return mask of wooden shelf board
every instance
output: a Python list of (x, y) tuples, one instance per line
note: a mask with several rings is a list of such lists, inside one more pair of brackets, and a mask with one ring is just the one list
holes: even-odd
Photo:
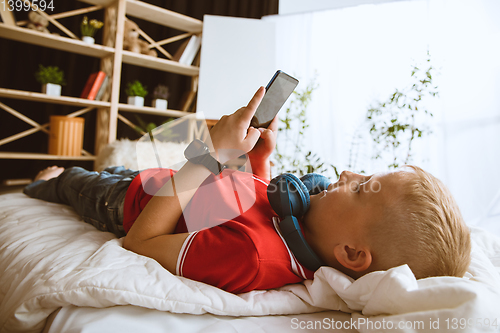
[(52, 96), (41, 93), (16, 90), (10, 89), (0, 88), (0, 97), (12, 98), (15, 99), (26, 100), (49, 103), (77, 106), (90, 107), (88, 106), (110, 108), (110, 102), (97, 101), (65, 96)]
[[(135, 17), (161, 25), (174, 28), (178, 30), (195, 33), (201, 33), (202, 31), (203, 22), (200, 20), (165, 9), (145, 2), (133, 0), (126, 0), (126, 14)], [(109, 0), (79, 0), (88, 4), (107, 6), (114, 1)]]
[(90, 45), (85, 43), (80, 40), (43, 33), (30, 29), (18, 27), (10, 26), (0, 22), (0, 37), (40, 46), (46, 47), (93, 57), (102, 58), (114, 54), (114, 49), (112, 48), (100, 45)]
[(202, 32), (202, 21), (177, 13), (163, 8), (139, 1), (133, 0), (127, 0), (126, 13), (131, 16), (139, 18), (162, 25), (174, 28), (183, 31), (198, 33)]
[(133, 65), (150, 68), (152, 69), (189, 76), (199, 76), (199, 67), (192, 66), (180, 64), (178, 62), (165, 59), (161, 58), (157, 58), (150, 56), (132, 52), (128, 51), (123, 51), (122, 56), (122, 62)]
[(26, 159), (49, 160), (71, 160), (88, 161), (92, 161), (97, 158), (94, 156), (64, 156), (44, 154), (40, 153), (18, 152), (0, 152), (0, 159)]
[(107, 6), (116, 1), (114, 0), (79, 0), (82, 2), (94, 5)]
[(172, 117), (181, 117), (190, 115), (194, 115), (193, 114), (192, 112), (188, 112), (168, 109), (169, 110), (163, 110), (145, 106), (143, 107), (138, 107), (133, 105), (127, 104), (119, 104), (118, 108), (120, 111), (129, 112), (141, 113), (148, 114), (165, 116)]

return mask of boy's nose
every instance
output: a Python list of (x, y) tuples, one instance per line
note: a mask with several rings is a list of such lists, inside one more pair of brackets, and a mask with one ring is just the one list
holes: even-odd
[(348, 184), (354, 183), (358, 184), (362, 182), (365, 176), (349, 171), (346, 170), (342, 172), (339, 178), (339, 180), (341, 183)]
[(356, 175), (356, 174), (350, 171), (346, 170), (344, 170), (341, 174), (339, 178), (339, 180), (346, 181), (350, 179), (354, 176)]

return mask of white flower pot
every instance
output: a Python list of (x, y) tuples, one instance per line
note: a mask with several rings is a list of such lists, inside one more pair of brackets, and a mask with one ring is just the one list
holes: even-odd
[(152, 105), (153, 107), (157, 109), (166, 110), (167, 108), (168, 103), (167, 100), (163, 99), (154, 99)]
[(95, 43), (95, 39), (93, 37), (89, 36), (83, 36), (82, 39), (83, 42), (89, 44), (93, 44)]
[(141, 107), (144, 106), (144, 97), (134, 96), (129, 96), (127, 101), (128, 103), (128, 104)]
[(51, 96), (61, 96), (61, 94), (62, 86), (60, 85), (50, 83), (46, 83), (48, 84), (42, 85), (42, 93), (44, 93)]

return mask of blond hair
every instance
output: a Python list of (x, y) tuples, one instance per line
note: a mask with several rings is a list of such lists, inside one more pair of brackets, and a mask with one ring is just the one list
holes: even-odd
[(471, 244), (470, 232), (463, 219), (457, 204), (447, 187), (438, 179), (419, 167), (407, 165), (403, 168), (400, 174), (403, 185), (398, 192), (398, 197), (385, 209), (383, 222), (372, 224), (371, 237), (373, 241), (374, 269), (386, 269), (404, 264), (408, 264), (417, 279), (434, 276), (452, 276), (463, 277), (470, 263)]

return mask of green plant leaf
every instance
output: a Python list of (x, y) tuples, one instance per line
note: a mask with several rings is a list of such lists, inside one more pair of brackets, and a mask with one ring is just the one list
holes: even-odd
[(64, 72), (56, 66), (48, 66), (46, 67), (40, 64), (37, 72), (35, 73), (35, 77), (38, 82), (43, 85), (48, 83), (62, 85), (66, 84), (64, 77)]
[(134, 81), (127, 84), (126, 92), (127, 96), (132, 96), (145, 97), (148, 93), (145, 86), (144, 86), (137, 80)]
[[(392, 93), (388, 95), (386, 100), (374, 101), (367, 110), (365, 121), (369, 124), (366, 127), (374, 143), (374, 151), (372, 155), (372, 159), (379, 159), (387, 157), (391, 157), (391, 161), (388, 167), (392, 168), (396, 167), (411, 158), (411, 149), (412, 141), (425, 135), (432, 133), (430, 130), (420, 128), (415, 124), (423, 120), (414, 116), (417, 112), (421, 113), (426, 117), (424, 121), (428, 121), (434, 115), (426, 109), (423, 104), (426, 96), (435, 97), (439, 95), (438, 86), (432, 83), (434, 77), (433, 72), (433, 68), (430, 62), (430, 55), (427, 51), (428, 56), (425, 66), (426, 70), (422, 70), (419, 66), (414, 65), (411, 70), (410, 75), (412, 82), (406, 87), (402, 89), (396, 88)], [(356, 159), (353, 155), (354, 146), (351, 146), (350, 159)]]

